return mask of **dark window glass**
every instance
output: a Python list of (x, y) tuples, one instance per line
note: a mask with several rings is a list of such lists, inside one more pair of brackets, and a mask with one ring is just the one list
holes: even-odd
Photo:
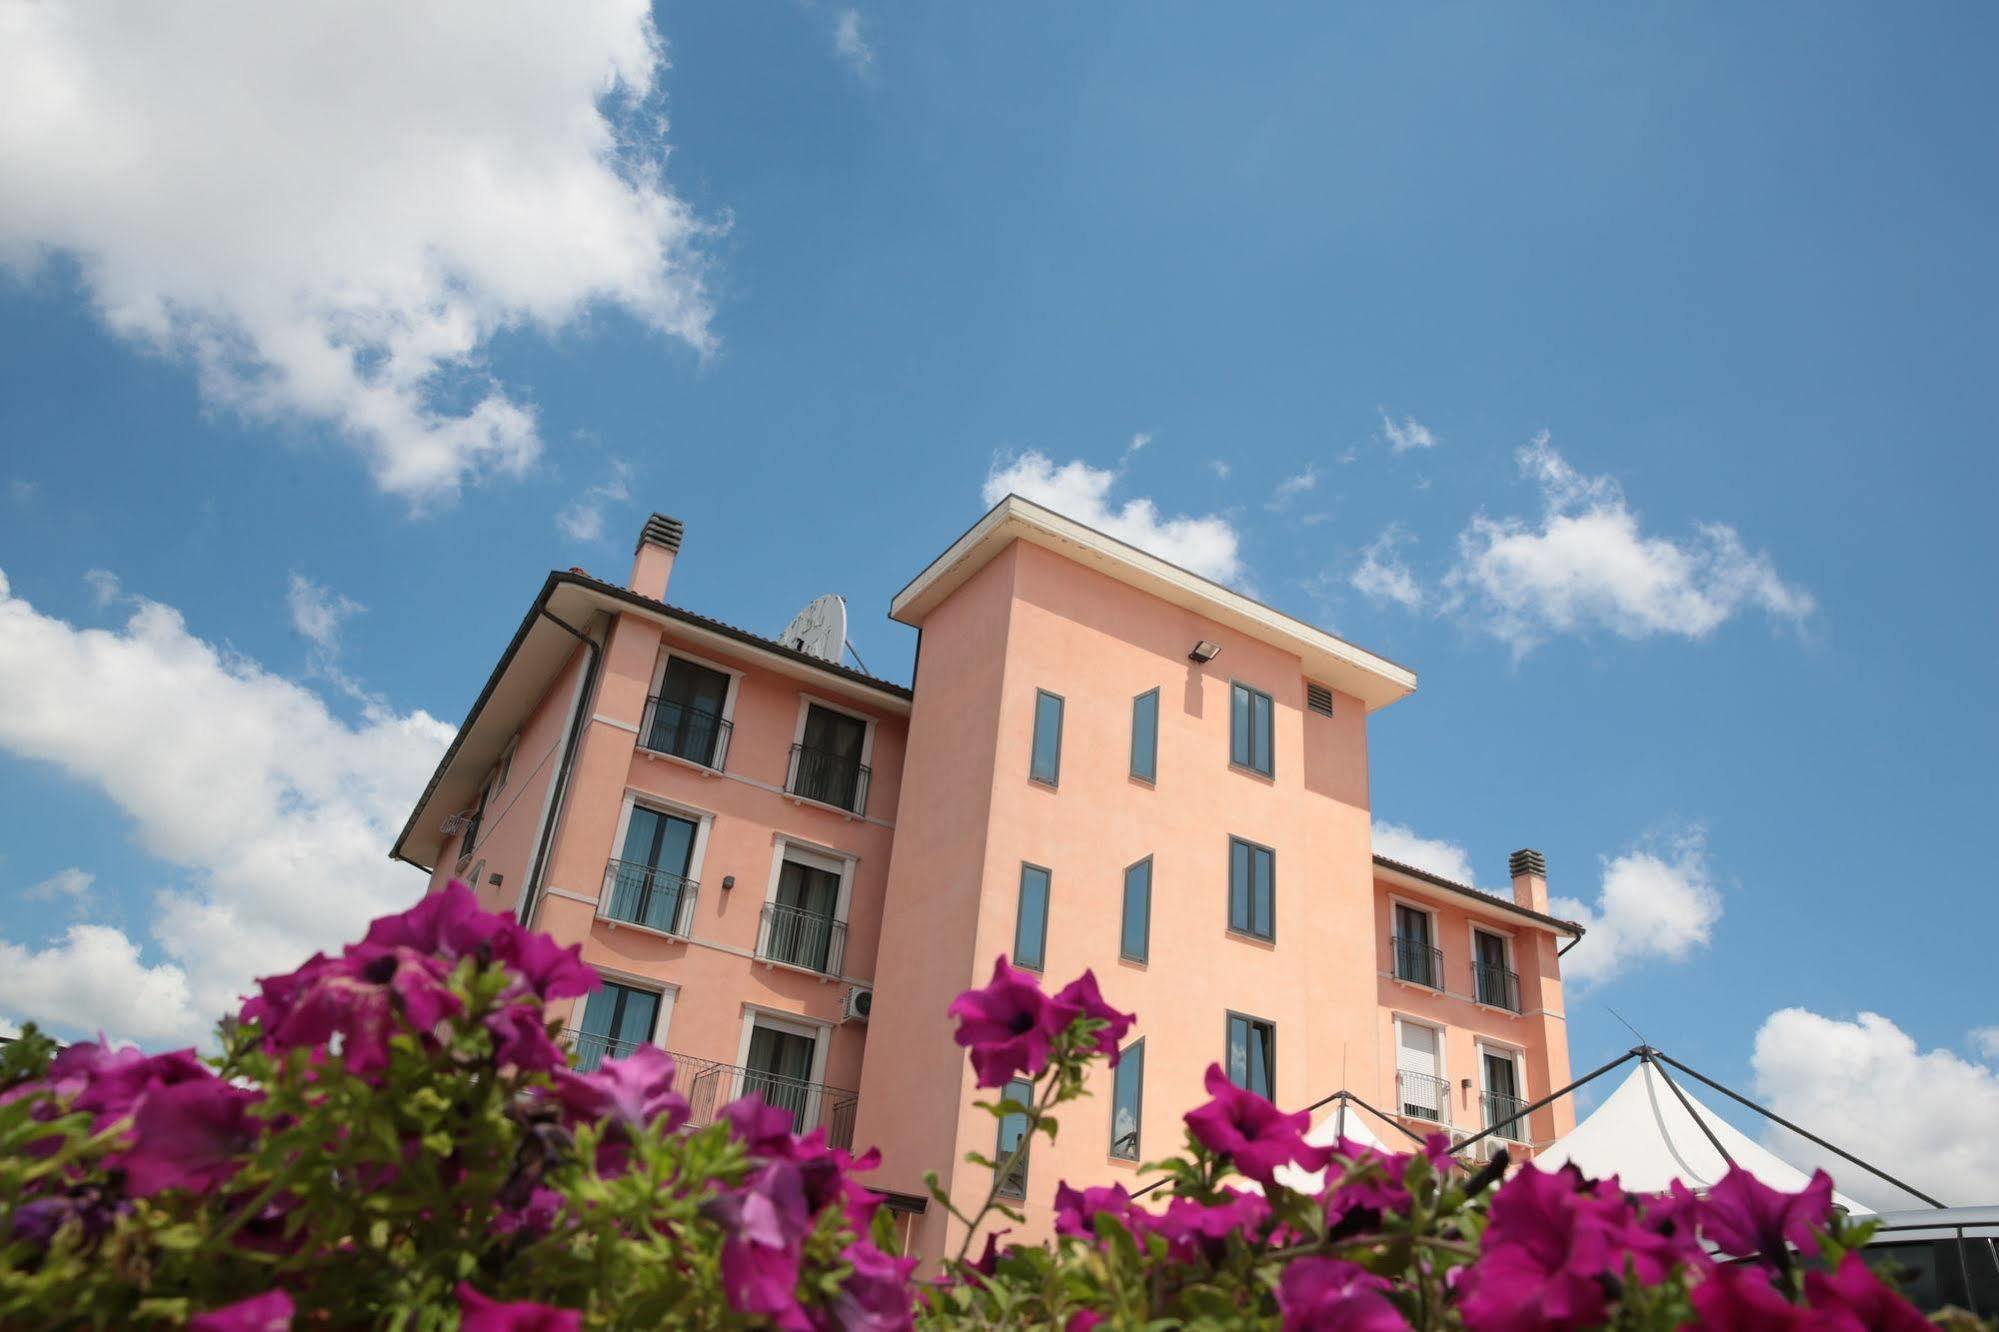
[(1435, 988), (1442, 988), (1441, 955), (1432, 942), (1432, 922), (1428, 912), (1398, 904), (1395, 909), (1395, 934), (1393, 938), (1395, 975), (1400, 979)]
[(1509, 1055), (1484, 1050), (1482, 1057), (1484, 1084), (1483, 1101), (1484, 1127), (1497, 1129), (1499, 1137), (1524, 1142), (1528, 1125), (1525, 1120), (1515, 1118), (1526, 1106), (1521, 1097), (1515, 1060)]
[(837, 968), (833, 954), (840, 875), (834, 871), (786, 860), (781, 867), (775, 900), (767, 911), (762, 956), (828, 974)]
[(1274, 939), (1274, 853), (1269, 849), (1232, 837), (1230, 851), (1230, 884), (1229, 925), (1232, 930), (1266, 939)]
[(1272, 736), (1273, 720), (1272, 701), (1269, 695), (1239, 683), (1232, 686), (1231, 705), (1231, 762), (1268, 776), (1273, 774), (1273, 749)]
[(862, 754), (865, 746), (867, 726), (863, 720), (811, 703), (797, 757), (791, 793), (843, 809), (858, 810), (862, 789)]
[(574, 1036), (575, 1059), (577, 1066), (585, 1071), (595, 1070), (605, 1057), (624, 1057), (652, 1039), (657, 1018), (660, 996), (654, 992), (607, 981), (585, 1001), (580, 1030)]
[(1479, 1002), (1517, 1011), (1520, 1006), (1517, 975), (1507, 966), (1507, 942), (1503, 936), (1480, 930), (1474, 930), (1474, 967), (1475, 995)]
[(1016, 935), (1013, 960), (1014, 965), (1040, 971), (1044, 964), (1050, 885), (1050, 871), (1037, 866), (1023, 865), (1021, 873)]
[(1136, 697), (1133, 702), (1130, 770), (1131, 776), (1148, 781), (1156, 781), (1156, 769), (1159, 690), (1154, 689)]
[(669, 659), (643, 746), (655, 752), (670, 754), (710, 767), (720, 766), (722, 716), (730, 682), (728, 674), (676, 657)]
[(1141, 1039), (1123, 1051), (1115, 1070), (1112, 1103), (1111, 1157), (1139, 1161), (1144, 1071), (1144, 1043)]
[(1147, 961), (1149, 938), (1149, 921), (1152, 868), (1152, 861), (1149, 857), (1129, 867), (1125, 870), (1121, 935), (1121, 955), (1125, 958), (1141, 962)]
[[(1006, 1169), (1008, 1161), (1015, 1149), (1022, 1146), (1027, 1133), (1028, 1117), (1024, 1114), (1007, 1114), (999, 1120), (994, 1161), (1003, 1173), (998, 1191), (1003, 1197), (1022, 1198), (1026, 1196), (1029, 1151), (1024, 1149), (1010, 1171)], [(1032, 1104), (1035, 1086), (1029, 1081), (1016, 1079), (1007, 1084), (1003, 1098), (1024, 1105)]]
[(1228, 1018), (1228, 1074), (1234, 1084), (1269, 1099), (1274, 1099), (1274, 1026), (1268, 1022), (1232, 1013)]
[(761, 1097), (766, 1103), (791, 1115), (794, 1133), (803, 1131), (813, 1089), (810, 1080), (817, 1041), (803, 1034), (757, 1025), (752, 1032), (739, 1095)]
[(622, 852), (607, 874), (609, 901), (603, 911), (611, 918), (670, 933), (685, 934), (691, 921), (692, 890), (686, 879), (698, 826), (694, 821), (636, 805), (632, 808)]
[(1030, 775), (1033, 780), (1055, 786), (1059, 780), (1064, 702), (1061, 697), (1037, 690)]

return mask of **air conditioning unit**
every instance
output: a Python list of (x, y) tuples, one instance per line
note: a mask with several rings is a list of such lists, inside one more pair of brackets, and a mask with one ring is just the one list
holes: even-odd
[(845, 992), (842, 1005), (842, 1021), (868, 1021), (872, 1004), (872, 988), (864, 986), (850, 985)]

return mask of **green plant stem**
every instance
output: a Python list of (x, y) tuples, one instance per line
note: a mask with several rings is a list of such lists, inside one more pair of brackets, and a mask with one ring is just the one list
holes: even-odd
[(963, 1266), (979, 1226), (997, 1205), (1000, 1188), (1026, 1154), (1042, 1121), (1057, 1099), (1061, 1084), (1060, 1068), (1055, 1068), (1038, 1105), (1030, 1112), (1029, 1121), (1018, 1144), (995, 1172), (985, 1200), (977, 1213), (968, 1223), (967, 1231), (954, 1265)]

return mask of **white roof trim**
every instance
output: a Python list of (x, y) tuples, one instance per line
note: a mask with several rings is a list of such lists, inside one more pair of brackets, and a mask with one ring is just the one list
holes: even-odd
[(1258, 640), (1299, 656), (1307, 677), (1360, 699), (1371, 712), (1409, 695), (1417, 686), (1416, 673), (1203, 577), (1013, 494), (1006, 496), (891, 601), (890, 618), (918, 627), (934, 607), (1015, 539), (1028, 541)]

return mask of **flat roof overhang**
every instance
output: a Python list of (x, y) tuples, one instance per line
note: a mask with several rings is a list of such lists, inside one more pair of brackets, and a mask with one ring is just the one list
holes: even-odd
[(1373, 858), (1376, 876), (1430, 900), (1460, 905), (1468, 901), (1481, 907), (1509, 913), (1550, 931), (1579, 938), (1586, 932), (1579, 923), (1560, 919), (1531, 909), (1507, 899), (1376, 854)]

